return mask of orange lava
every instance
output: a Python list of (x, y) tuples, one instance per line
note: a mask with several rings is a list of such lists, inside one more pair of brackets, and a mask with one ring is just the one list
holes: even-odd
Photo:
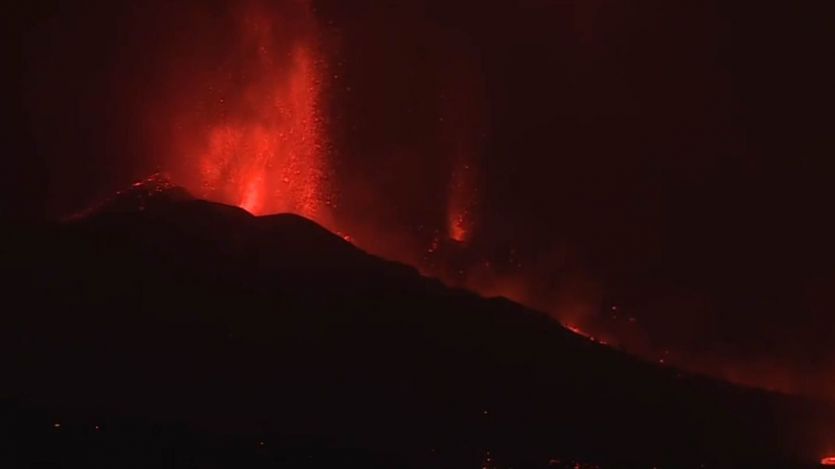
[(821, 465), (828, 466), (835, 466), (835, 456), (828, 456), (830, 457), (826, 457), (821, 460)]
[[(323, 135), (318, 110), (321, 82), (315, 39), (309, 31), (293, 37), (280, 30), (282, 20), (254, 3), (240, 21), (240, 54), (226, 72), (236, 78), (227, 86), (222, 85), (218, 101), (221, 111), (207, 127), (203, 144), (198, 146), (199, 191), (204, 197), (240, 206), (255, 214), (290, 212), (318, 220), (328, 199), (325, 184), (326, 168), (323, 147)], [(303, 20), (314, 23), (308, 4), (304, 3)]]

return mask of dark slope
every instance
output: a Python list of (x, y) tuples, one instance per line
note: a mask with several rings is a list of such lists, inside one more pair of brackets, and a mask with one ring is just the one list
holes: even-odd
[[(821, 456), (827, 425), (835, 419), (831, 409), (812, 403), (740, 388), (644, 363), (576, 336), (540, 314), (503, 299), (487, 300), (419, 276), (413, 269), (366, 254), (312, 222), (293, 215), (254, 217), (237, 208), (192, 199), (172, 188), (148, 191), (141, 186), (91, 213), (62, 224), (8, 228), (2, 247), (5, 302), (0, 349), (6, 379), (2, 388), (4, 428), (8, 433), (3, 458), (18, 465), (42, 459), (94, 467), (127, 460), (139, 466), (328, 466), (335, 463), (405, 467), (478, 467), (488, 452), (504, 467), (547, 467), (549, 460), (574, 458), (622, 467), (625, 463), (714, 467), (813, 462)], [(110, 422), (107, 432), (91, 436), (89, 427), (100, 421)], [(49, 427), (55, 418), (76, 422), (59, 430)], [(71, 436), (56, 440), (55, 431)]]

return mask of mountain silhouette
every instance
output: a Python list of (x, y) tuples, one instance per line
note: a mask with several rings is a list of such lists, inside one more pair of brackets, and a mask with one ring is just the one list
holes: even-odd
[(813, 466), (822, 457), (835, 414), (828, 404), (736, 386), (649, 363), (572, 333), (544, 315), (502, 298), (484, 298), (419, 275), (415, 269), (367, 254), (314, 222), (292, 214), (255, 217), (239, 208), (196, 199), (162, 178), (153, 178), (117, 195), (98, 207), (63, 222), (8, 226), (2, 246), (4, 307), (0, 353), (6, 383), (0, 394), (6, 443), (0, 449), (2, 467), (291, 467), (560, 467), (582, 461), (608, 467), (650, 466), (699, 467)]

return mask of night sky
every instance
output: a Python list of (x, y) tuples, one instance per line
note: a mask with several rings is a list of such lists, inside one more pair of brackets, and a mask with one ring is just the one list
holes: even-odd
[[(613, 333), (625, 347), (658, 356), (668, 350), (684, 365), (744, 382), (826, 396), (835, 394), (835, 254), (832, 215), (835, 143), (831, 59), (833, 5), (706, 0), (683, 5), (661, 0), (634, 2), (618, 0), (419, 1), (321, 0), (312, 2), (324, 79), (321, 104), (331, 183), (335, 194), (334, 225), (355, 236), (362, 248), (415, 263), (437, 233), (447, 230), (451, 175), (464, 158), (470, 175), (468, 256), (491, 262), (491, 277), (511, 284), (515, 298), (591, 329)], [(7, 219), (59, 217), (83, 208), (156, 171), (184, 171), (169, 139), (173, 115), (198, 112), (219, 66), (235, 67), (235, 7), (224, 2), (154, 2), (36, 1), (7, 8), (6, 104), (9, 135), (4, 153), (2, 210)], [(297, 3), (276, 1), (265, 9), (278, 25), (277, 41), (308, 35)]]

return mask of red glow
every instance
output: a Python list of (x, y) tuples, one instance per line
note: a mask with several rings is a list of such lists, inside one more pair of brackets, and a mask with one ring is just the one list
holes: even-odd
[(821, 465), (828, 466), (835, 466), (835, 456), (828, 456), (830, 457), (826, 457), (821, 460)]
[[(320, 70), (322, 62), (318, 54), (313, 17), (308, 3), (300, 2), (299, 11), (292, 11), (293, 21), (303, 26), (289, 32), (281, 26), (289, 20), (256, 2), (251, 2), (239, 19), (239, 50), (222, 72), (210, 80), (210, 86), (202, 93), (211, 97), (214, 112), (206, 113), (208, 121), (197, 136), (182, 135), (187, 151), (193, 155), (188, 161), (196, 162), (198, 168), (184, 168), (190, 189), (204, 197), (242, 207), (255, 214), (292, 212), (320, 221), (328, 197), (325, 182), (327, 171), (323, 148), (323, 133), (317, 106), (321, 90)], [(199, 96), (201, 103), (207, 96)]]
[(472, 237), (474, 228), (473, 223), (475, 196), (475, 187), (473, 171), (470, 165), (466, 163), (462, 163), (453, 171), (447, 213), (447, 228), (450, 239), (463, 243), (468, 242)]
[(315, 18), (309, 1), (281, 2), (249, 0), (232, 8), (236, 20), (225, 23), (230, 44), (218, 51), (196, 44), (194, 49), (208, 58), (178, 72), (176, 90), (163, 106), (180, 106), (160, 109), (153, 117), (172, 115), (173, 138), (170, 161), (165, 170), (197, 196), (242, 207), (255, 214), (290, 212), (308, 217), (338, 232), (344, 239), (374, 254), (417, 266), (423, 273), (486, 295), (502, 295), (573, 324), (566, 327), (590, 340), (623, 349), (662, 364), (686, 365), (689, 370), (709, 372), (734, 382), (764, 385), (790, 391), (791, 377), (777, 380), (770, 368), (765, 372), (734, 366), (729, 371), (712, 361), (700, 363), (651, 349), (628, 305), (610, 307), (608, 323), (597, 318), (596, 291), (584, 288), (567, 300), (538, 285), (551, 273), (510, 252), (506, 258), (489, 254), (490, 233), (479, 232), (486, 218), (480, 192), (487, 166), (483, 164), (486, 107), (482, 101), (480, 65), (458, 60), (469, 53), (451, 54), (448, 62), (455, 65), (445, 76), (445, 100), (441, 106), (444, 155), (449, 161), (428, 192), (437, 192), (439, 182), (445, 190), (430, 220), (419, 219), (421, 233), (402, 231), (402, 227), (388, 223), (377, 206), (362, 208), (368, 217), (360, 219), (334, 211), (334, 188), (351, 195), (345, 203), (385, 198), (362, 180), (337, 179), (326, 153), (328, 140), (321, 117), (325, 109), (321, 105), (326, 65)]
[(478, 176), (480, 157), (482, 153), (483, 138), (486, 127), (486, 107), (484, 102), (483, 87), (480, 64), (468, 58), (474, 57), (474, 50), (456, 50), (456, 46), (450, 46), (448, 61), (450, 68), (443, 78), (444, 88), (441, 104), (441, 113), (442, 133), (449, 152), (450, 169), (446, 213), (446, 233), (448, 238), (459, 243), (469, 244), (475, 234), (480, 182)]
[(575, 334), (580, 335), (588, 338), (588, 334), (584, 333), (581, 329), (571, 324), (564, 324), (564, 328), (565, 327), (569, 330)]

